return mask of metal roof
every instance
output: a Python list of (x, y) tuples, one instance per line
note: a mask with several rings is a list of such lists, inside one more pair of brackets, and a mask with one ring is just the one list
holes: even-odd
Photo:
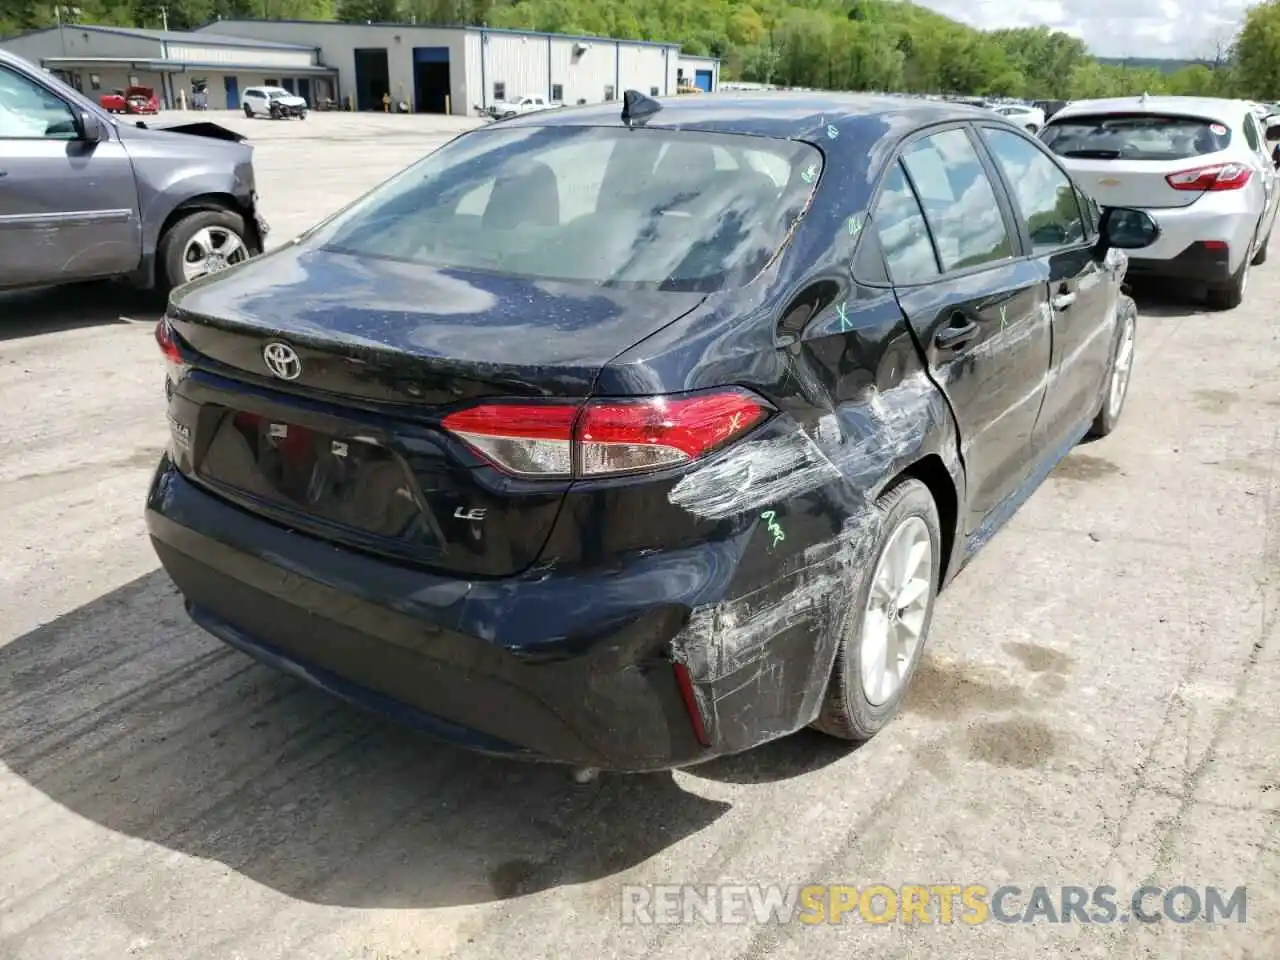
[(60, 30), (79, 31), (119, 35), (165, 43), (198, 44), (244, 48), (293, 50), (313, 52), (315, 48), (311, 46), (258, 40), (192, 31), (171, 31), (82, 24), (63, 24), (28, 31), (6, 39), (11, 40), (26, 36)]

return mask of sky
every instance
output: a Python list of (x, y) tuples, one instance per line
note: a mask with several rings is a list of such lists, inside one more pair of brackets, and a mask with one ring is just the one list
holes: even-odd
[(980, 29), (1045, 26), (1081, 37), (1095, 55), (1105, 57), (1143, 57), (1189, 59), (1213, 59), (1217, 43), (1227, 46), (1238, 29), (1250, 0), (1019, 0), (915, 0), (919, 4)]

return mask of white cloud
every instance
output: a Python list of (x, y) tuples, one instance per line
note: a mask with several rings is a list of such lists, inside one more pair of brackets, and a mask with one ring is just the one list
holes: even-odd
[(1218, 46), (1226, 47), (1242, 22), (1249, 0), (1025, 0), (1020, 5), (1003, 0), (916, 0), (922, 5), (980, 29), (1045, 26), (1067, 32), (1083, 39), (1094, 54), (1107, 57), (1212, 58)]

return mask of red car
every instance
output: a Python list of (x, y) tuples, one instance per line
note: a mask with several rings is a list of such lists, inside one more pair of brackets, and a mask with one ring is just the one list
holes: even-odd
[(100, 107), (112, 113), (147, 114), (158, 114), (160, 107), (159, 101), (152, 88), (137, 86), (133, 86), (124, 91), (117, 90), (100, 97)]

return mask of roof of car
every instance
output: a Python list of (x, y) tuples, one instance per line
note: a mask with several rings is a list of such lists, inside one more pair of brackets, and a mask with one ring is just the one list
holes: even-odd
[[(663, 108), (643, 123), (648, 128), (689, 129), (763, 136), (803, 138), (816, 135), (831, 136), (826, 127), (835, 127), (837, 136), (841, 124), (877, 119), (902, 119), (907, 127), (955, 119), (991, 119), (991, 111), (963, 104), (898, 95), (752, 91), (714, 94), (700, 97), (676, 96), (654, 98)], [(549, 110), (503, 121), (503, 126), (622, 126), (620, 100), (598, 104)]]
[(1050, 122), (1055, 122), (1075, 116), (1114, 113), (1145, 113), (1182, 115), (1200, 117), (1234, 125), (1249, 108), (1245, 101), (1232, 99), (1174, 96), (1138, 96), (1129, 97), (1074, 101), (1055, 113)]

